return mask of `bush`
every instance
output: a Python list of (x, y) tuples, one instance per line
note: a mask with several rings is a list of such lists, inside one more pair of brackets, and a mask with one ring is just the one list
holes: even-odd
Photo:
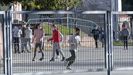
[[(59, 29), (63, 35), (69, 35), (73, 33), (74, 29), (72, 28), (68, 28), (65, 26), (61, 25), (57, 25)], [(51, 33), (51, 27), (49, 25), (45, 24), (43, 27), (46, 35), (51, 35), (52, 31)]]

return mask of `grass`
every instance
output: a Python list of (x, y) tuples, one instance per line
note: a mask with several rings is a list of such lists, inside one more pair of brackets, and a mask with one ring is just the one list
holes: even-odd
[[(123, 46), (124, 45), (122, 41), (114, 41), (113, 44), (115, 46)], [(128, 41), (128, 45), (131, 46), (133, 46), (133, 41), (131, 40), (132, 41)]]

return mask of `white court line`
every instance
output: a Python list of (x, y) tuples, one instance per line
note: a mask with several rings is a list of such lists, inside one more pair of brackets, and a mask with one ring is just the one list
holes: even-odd
[(122, 71), (127, 70), (125, 71), (129, 70), (133, 70), (133, 67), (124, 67), (126, 68), (122, 67), (124, 68), (117, 68), (113, 70), (118, 71)]

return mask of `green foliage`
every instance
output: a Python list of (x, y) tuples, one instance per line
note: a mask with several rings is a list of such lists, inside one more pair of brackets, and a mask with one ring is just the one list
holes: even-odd
[(70, 9), (74, 7), (75, 7), (80, 4), (81, 0), (55, 0), (56, 3), (54, 4), (56, 4), (55, 7), (56, 8), (59, 10), (62, 9), (67, 10), (67, 7)]
[(7, 5), (11, 3), (12, 2), (16, 2), (14, 1), (20, 2), (25, 10), (66, 10), (68, 6), (69, 8), (70, 9), (77, 6), (77, 4), (78, 6), (81, 0), (1, 0), (1, 4), (3, 4)]
[[(61, 25), (57, 25), (60, 31), (63, 35), (67, 35), (72, 34), (74, 30), (72, 29), (74, 28), (68, 28), (65, 26)], [(44, 30), (47, 35), (51, 35), (51, 27), (49, 25), (45, 24), (43, 26)]]

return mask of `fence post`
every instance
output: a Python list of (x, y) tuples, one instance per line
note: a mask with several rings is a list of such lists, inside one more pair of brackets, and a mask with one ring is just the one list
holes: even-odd
[(113, 16), (111, 11), (110, 14), (110, 45), (111, 57), (111, 72), (113, 69)]
[(4, 70), (4, 74), (7, 75), (7, 56), (6, 51), (7, 53), (7, 47), (6, 49), (7, 45), (7, 34), (6, 36), (7, 30), (7, 12), (5, 11), (4, 15), (4, 19), (3, 32), (3, 54), (4, 58), (3, 56), (4, 62), (3, 60), (4, 66), (3, 64)]
[(106, 39), (107, 43), (107, 75), (111, 75), (110, 74), (112, 67), (112, 51), (111, 44), (112, 46), (111, 42), (112, 44), (111, 39), (111, 29), (112, 31), (111, 24), (111, 12), (109, 11), (107, 11), (107, 30), (106, 37), (107, 41)]
[(5, 44), (5, 75), (12, 75), (12, 28), (11, 30), (12, 26), (11, 23), (10, 25), (11, 19), (10, 11), (6, 11), (6, 20), (5, 18), (6, 22), (6, 28), (4, 36), (5, 34), (4, 38), (5, 37), (4, 39), (7, 40), (3, 42), (5, 42), (4, 46)]
[(107, 16), (107, 11), (104, 15), (104, 26), (105, 36), (105, 40), (104, 38), (105, 42), (104, 53), (104, 65), (106, 69), (107, 67), (107, 56), (108, 52), (107, 54), (108, 47), (107, 43), (108, 45), (108, 41), (106, 40), (108, 40), (107, 35), (107, 24), (108, 26), (107, 21), (108, 21)]

